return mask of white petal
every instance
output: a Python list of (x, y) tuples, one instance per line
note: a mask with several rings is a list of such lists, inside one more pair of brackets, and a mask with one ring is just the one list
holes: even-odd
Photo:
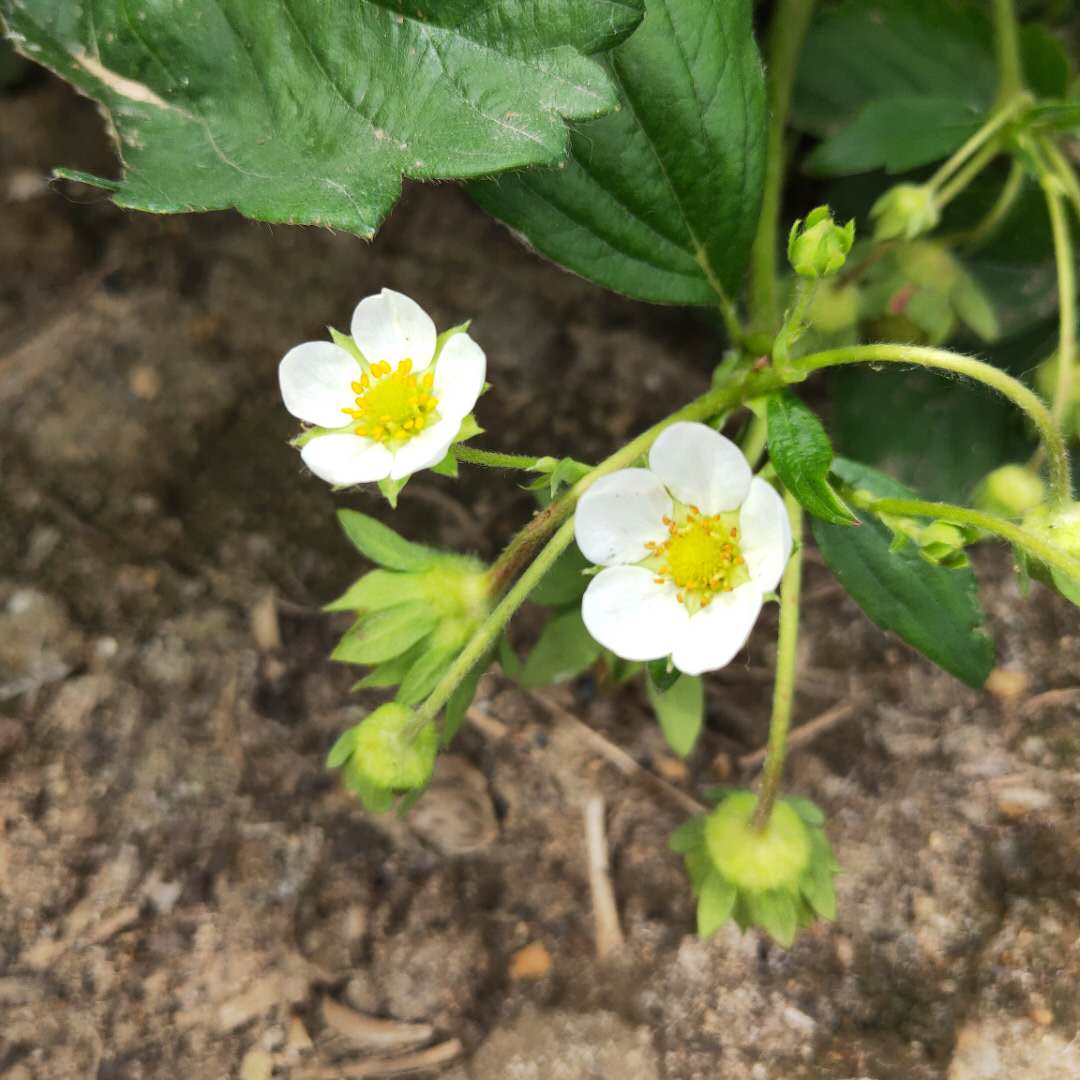
[(661, 519), (672, 512), (672, 502), (659, 479), (647, 469), (624, 469), (601, 478), (589, 488), (579, 501), (575, 517), (575, 536), (580, 549), (587, 559), (598, 565), (609, 566), (639, 562), (650, 555), (645, 545), (648, 541), (662, 542), (669, 534)]
[(381, 444), (351, 433), (319, 436), (306, 443), (301, 450), (302, 459), (315, 475), (334, 485), (348, 485), (375, 481), (387, 478), (391, 464), (391, 453)]
[(746, 497), (752, 475), (748, 462), (736, 445), (724, 436), (703, 424), (691, 422), (679, 422), (664, 430), (654, 443), (649, 456), (650, 467), (680, 502), (696, 506), (707, 515), (736, 509)]
[(755, 623), (762, 606), (762, 595), (752, 582), (734, 589), (731, 593), (719, 594), (709, 606), (693, 615), (672, 654), (672, 662), (676, 668), (688, 675), (696, 675), (723, 667), (729, 663), (744, 645)]
[(792, 539), (789, 516), (782, 498), (771, 485), (757, 476), (752, 482), (749, 493), (740, 510), (740, 545), (753, 585), (765, 594), (776, 589), (792, 551)]
[(434, 322), (416, 302), (400, 293), (384, 288), (380, 294), (365, 298), (357, 306), (352, 316), (351, 335), (369, 364), (385, 360), (394, 366), (403, 359), (412, 359), (414, 372), (428, 367), (433, 357), (437, 336)]
[(446, 341), (437, 361), (434, 373), (434, 391), (438, 400), (437, 408), (442, 418), (453, 417), (460, 421), (472, 410), (482, 390), (486, 371), (486, 357), (480, 346), (465, 332), (459, 332)]
[(279, 364), (279, 383), (285, 406), (290, 413), (302, 420), (325, 427), (339, 428), (351, 421), (342, 410), (353, 405), (355, 396), (351, 389), (351, 383), (360, 377), (361, 370), (355, 359), (342, 349), (328, 342), (308, 342), (296, 346), (288, 352)]
[(446, 454), (460, 427), (460, 418), (444, 418), (411, 439), (395, 452), (389, 475), (391, 479), (399, 479), (437, 464)]
[(624, 659), (645, 661), (669, 655), (676, 643), (685, 636), (689, 619), (685, 608), (679, 603), (673, 586), (657, 584), (652, 573), (642, 567), (616, 566), (601, 571), (589, 584), (582, 599), (582, 616), (587, 629), (596, 641)]

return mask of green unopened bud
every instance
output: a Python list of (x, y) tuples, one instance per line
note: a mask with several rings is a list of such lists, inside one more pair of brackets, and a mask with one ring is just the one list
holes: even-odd
[(969, 560), (964, 547), (974, 539), (969, 531), (943, 521), (935, 521), (921, 531), (918, 540), (920, 555), (929, 563), (948, 569), (960, 569), (969, 565)]
[(810, 212), (805, 221), (797, 220), (790, 231), (788, 243), (788, 258), (795, 272), (803, 277), (814, 279), (834, 274), (843, 266), (854, 241), (855, 224), (853, 219), (841, 227), (835, 222), (828, 206), (821, 206)]
[(924, 185), (900, 184), (886, 191), (875, 203), (871, 209), (871, 216), (875, 222), (875, 240), (904, 239), (913, 239), (930, 231), (936, 226), (940, 218), (940, 212), (934, 192)]
[[(1071, 558), (1080, 561), (1080, 503), (1075, 501), (1062, 508), (1053, 509), (1043, 506), (1030, 511), (1023, 519), (1023, 526)], [(1080, 607), (1080, 578), (1070, 576), (1058, 568), (1049, 566), (1028, 557), (1027, 568), (1034, 577), (1052, 587)]]
[(392, 701), (381, 706), (340, 738), (328, 757), (328, 767), (342, 767), (346, 784), (364, 803), (368, 809), (377, 812), (389, 809), (395, 795), (416, 791), (427, 785), (433, 771), (438, 748), (438, 733), (434, 724), (429, 722), (418, 731), (413, 731), (415, 715), (411, 709)]
[(1008, 518), (1019, 518), (1042, 504), (1046, 495), (1046, 486), (1043, 480), (1033, 472), (1017, 463), (1000, 467), (989, 474), (979, 484), (974, 495), (974, 504), (978, 509)]

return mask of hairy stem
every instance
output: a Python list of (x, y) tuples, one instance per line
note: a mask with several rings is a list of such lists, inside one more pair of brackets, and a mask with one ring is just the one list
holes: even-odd
[(563, 551), (568, 547), (574, 536), (574, 522), (570, 519), (565, 521), (526, 569), (472, 637), (416, 713), (411, 725), (411, 731), (414, 736), (434, 718), (446, 703), (458, 685), (487, 652), (514, 613)]
[(794, 700), (802, 570), (802, 508), (790, 493), (785, 492), (785, 503), (791, 522), (792, 534), (797, 546), (784, 571), (781, 588), (779, 629), (776, 668), (768, 742), (760, 795), (755, 808), (752, 824), (760, 832), (767, 827), (779, 791), (786, 756), (787, 740)]
[(856, 363), (900, 363), (954, 373), (987, 385), (1010, 400), (1029, 417), (1036, 428), (1048, 454), (1053, 502), (1061, 504), (1071, 500), (1070, 462), (1065, 440), (1045, 404), (1035, 393), (1018, 380), (987, 363), (943, 349), (893, 344), (869, 344), (827, 350), (799, 358), (791, 365), (805, 373), (825, 368)]
[(952, 524), (973, 526), (1000, 537), (1042, 562), (1080, 583), (1080, 562), (1033, 532), (1002, 517), (976, 510), (950, 504), (911, 499), (871, 498), (854, 500), (858, 505), (873, 512), (909, 516), (916, 516), (945, 521)]
[(1076, 286), (1075, 265), (1071, 234), (1064, 209), (1059, 180), (1055, 174), (1043, 179), (1042, 185), (1051, 222), (1056, 264), (1059, 301), (1059, 327), (1058, 369), (1050, 415), (1059, 427), (1072, 406), (1076, 360)]
[(815, 0), (779, 0), (772, 22), (767, 61), (767, 95), (770, 114), (767, 137), (766, 164), (761, 210), (752, 250), (750, 274), (750, 303), (751, 319), (756, 329), (772, 332), (778, 316), (776, 294), (778, 234), (785, 163), (784, 139), (787, 119), (800, 50), (815, 6)]
[(998, 154), (1000, 150), (999, 142), (995, 141), (985, 145), (941, 187), (937, 199), (937, 208), (942, 209), (958, 195), (964, 191), (979, 173), (983, 171)]
[(541, 459), (533, 456), (503, 453), (474, 448), (459, 444), (454, 447), (454, 454), (458, 461), (492, 468), (527, 471), (533, 469)]

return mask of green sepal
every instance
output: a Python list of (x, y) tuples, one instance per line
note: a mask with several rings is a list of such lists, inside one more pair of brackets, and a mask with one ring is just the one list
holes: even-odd
[(328, 326), (327, 329), (335, 345), (347, 352), (366, 370), (368, 364), (366, 359), (363, 355), (355, 341), (351, 336), (342, 333), (334, 328)]
[(388, 789), (376, 785), (361, 775), (347, 770), (344, 775), (346, 787), (359, 798), (365, 809), (371, 814), (381, 814), (391, 809), (394, 802), (394, 793)]
[(429, 695), (456, 655), (460, 646), (459, 642), (439, 647), (430, 646), (423, 650), (411, 666), (402, 681), (395, 700), (405, 705), (417, 705)]
[(377, 485), (380, 491), (392, 509), (396, 509), (399, 495), (409, 481), (410, 475), (405, 477), (394, 479), (388, 477), (378, 481)]
[(359, 725), (354, 725), (341, 734), (335, 742), (328, 753), (325, 764), (326, 769), (335, 769), (344, 765), (353, 754), (359, 733)]
[(454, 444), (465, 442), (474, 438), (484, 433), (485, 429), (480, 426), (473, 413), (469, 413), (463, 418), (457, 434), (453, 440)]
[(469, 319), (462, 323), (447, 329), (439, 333), (436, 339), (436, 343), (431, 365), (432, 369), (437, 362), (447, 341), (452, 337), (460, 333), (467, 332), (473, 320)]
[(494, 653), (490, 652), (476, 664), (462, 680), (452, 694), (446, 705), (441, 734), (441, 746), (446, 749), (454, 739), (473, 700), (480, 680), (492, 662)]
[(799, 924), (797, 898), (785, 890), (777, 889), (746, 895), (749, 912), (754, 924), (765, 930), (776, 942), (787, 949), (793, 944)]
[(802, 820), (808, 825), (821, 828), (826, 820), (823, 811), (814, 803), (810, 800), (798, 795), (785, 795), (782, 800), (792, 807)]
[(700, 815), (690, 819), (674, 830), (669, 838), (668, 847), (674, 852), (681, 854), (688, 854), (696, 850), (704, 850), (705, 842), (705, 815)]
[(388, 527), (370, 516), (351, 510), (340, 510), (336, 515), (347, 537), (356, 549), (373, 562), (385, 568), (406, 571), (423, 570), (433, 565), (439, 559), (439, 551), (406, 540)]
[(705, 878), (698, 895), (697, 914), (697, 934), (704, 939), (711, 937), (731, 916), (737, 899), (737, 891), (735, 887), (714, 871)]
[(422, 640), (398, 656), (380, 664), (353, 685), (351, 690), (397, 686), (404, 678), (423, 650), (425, 642)]
[(413, 601), (379, 611), (363, 617), (343, 636), (331, 654), (331, 659), (347, 663), (370, 665), (381, 663), (401, 654), (431, 632), (437, 621), (437, 616), (428, 603), (423, 601)]
[(424, 583), (416, 577), (403, 573), (379, 569), (375, 569), (357, 580), (344, 594), (322, 608), (324, 612), (350, 611), (365, 612), (375, 611), (395, 606), (408, 601), (421, 599), (425, 593)]
[(444, 458), (438, 463), (431, 467), (431, 471), (435, 474), (453, 479), (457, 479), (459, 472), (458, 461), (453, 446), (451, 446)]

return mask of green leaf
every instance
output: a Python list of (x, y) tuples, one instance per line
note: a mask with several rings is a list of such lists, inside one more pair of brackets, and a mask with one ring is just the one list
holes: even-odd
[(833, 462), (833, 449), (824, 428), (811, 410), (790, 392), (773, 394), (768, 400), (768, 443), (770, 459), (785, 487), (809, 513), (837, 525), (855, 525), (858, 521), (829, 484), (828, 474)]
[(427, 602), (414, 601), (373, 613), (362, 618), (344, 635), (331, 654), (331, 659), (352, 664), (378, 664), (400, 655), (429, 633), (435, 626), (437, 617)]
[(737, 889), (714, 871), (704, 880), (698, 897), (697, 914), (697, 932), (700, 937), (707, 938), (711, 936), (730, 918), (735, 905)]
[(325, 767), (329, 769), (337, 768), (345, 764), (352, 755), (359, 735), (359, 725), (354, 725), (341, 734), (333, 745), (327, 756)]
[(406, 540), (382, 523), (364, 514), (350, 510), (340, 510), (337, 514), (338, 520), (354, 547), (374, 563), (393, 570), (416, 571), (430, 567), (440, 555), (435, 550)]
[(883, 168), (891, 174), (904, 172), (946, 157), (978, 129), (984, 117), (966, 102), (936, 97), (896, 97), (871, 101), (844, 127), (819, 144), (804, 162), (805, 170), (811, 174), (824, 176), (853, 174)]
[(714, 305), (719, 288), (733, 295), (741, 285), (759, 212), (764, 163), (766, 116), (762, 64), (751, 32), (751, 0), (647, 0), (647, 15), (640, 29), (609, 55), (620, 94), (622, 110), (573, 131), (570, 159), (556, 168), (521, 172), (470, 185), (477, 200), (550, 258), (600, 285), (638, 298), (663, 303)]
[[(951, 570), (933, 566), (920, 557), (913, 544), (897, 552), (891, 551), (892, 533), (873, 515), (859, 510), (862, 528), (850, 529), (811, 519), (814, 536), (825, 560), (843, 586), (878, 626), (893, 632), (947, 671), (974, 687), (982, 686), (995, 661), (993, 642), (981, 627), (985, 618), (977, 597), (977, 584), (970, 569)], [(833, 471), (853, 488), (870, 492), (877, 497), (913, 498), (911, 490), (871, 468), (843, 459), (836, 459)]]
[(782, 800), (791, 806), (805, 823), (814, 827), (820, 827), (824, 825), (826, 819), (824, 814), (818, 806), (810, 800), (804, 797), (795, 795), (785, 795)]
[(576, 544), (571, 544), (558, 558), (540, 580), (529, 595), (530, 602), (550, 606), (563, 606), (576, 602), (584, 592), (590, 580), (584, 573), (591, 565), (581, 553)]
[(641, 0), (508, 0), (488, 5), (456, 0), (317, 0), (97, 0), (91, 5), (43, 0), (0, 0), (0, 11), (18, 48), (105, 105), (118, 138), (124, 173), (119, 182), (101, 181), (121, 206), (161, 213), (233, 208), (260, 220), (322, 225), (371, 236), (399, 195), (402, 175), (424, 179), (468, 177), (559, 160), (568, 145), (565, 121), (599, 117), (615, 106), (618, 98), (606, 70), (591, 56), (624, 39), (641, 19)]
[(584, 625), (579, 608), (575, 607), (571, 610), (557, 615), (548, 622), (535, 646), (526, 660), (520, 678), (521, 684), (529, 689), (568, 681), (587, 669), (599, 656), (602, 648), (589, 634)]
[(372, 611), (394, 606), (407, 601), (419, 599), (424, 595), (424, 584), (415, 577), (404, 573), (378, 569), (368, 573), (358, 580), (343, 594), (334, 601), (322, 607), (324, 612), (349, 611)]
[(702, 728), (705, 710), (704, 685), (701, 677), (682, 675), (665, 691), (657, 690), (650, 678), (646, 682), (648, 697), (655, 712), (666, 741), (675, 754), (684, 759), (692, 751)]

